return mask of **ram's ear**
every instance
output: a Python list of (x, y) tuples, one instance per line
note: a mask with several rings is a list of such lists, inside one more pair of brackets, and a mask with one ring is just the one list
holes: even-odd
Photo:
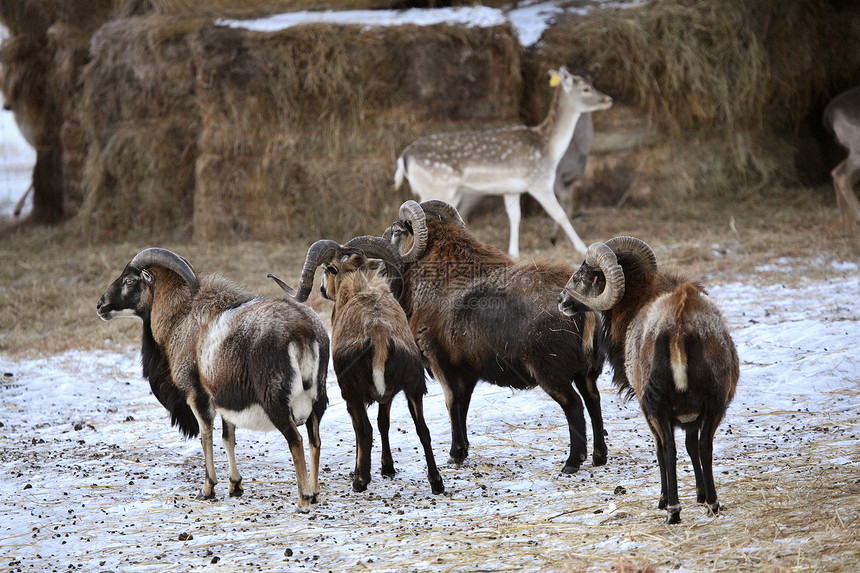
[(143, 279), (145, 283), (150, 284), (153, 282), (153, 276), (148, 270), (144, 270), (142, 271), (141, 272), (141, 278)]
[(334, 275), (338, 274), (338, 270), (336, 266), (332, 264), (326, 264), (324, 269), (326, 273), (333, 275)]

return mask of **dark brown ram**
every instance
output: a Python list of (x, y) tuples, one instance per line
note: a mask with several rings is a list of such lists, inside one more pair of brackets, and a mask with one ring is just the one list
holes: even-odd
[[(594, 440), (593, 465), (605, 464), (607, 455), (597, 381), (604, 363), (599, 316), (581, 305), (582, 312), (567, 317), (558, 310), (557, 297), (573, 270), (567, 265), (514, 261), (494, 247), (480, 242), (465, 228), (455, 208), (441, 201), (416, 202), (408, 201), (401, 206), (399, 219), (384, 234), (402, 254), (402, 304), (426, 366), (443, 388), (452, 426), (451, 461), (461, 463), (468, 455), (466, 420), (472, 394), (479, 380), (517, 389), (543, 388), (565, 412), (570, 434), (570, 453), (562, 469), (565, 474), (577, 471), (586, 457), (586, 433), (583, 399), (591, 417)], [(582, 397), (573, 389), (573, 381)]]
[(679, 426), (686, 431), (686, 447), (694, 468), (698, 503), (706, 503), (714, 514), (719, 509), (712, 468), (714, 434), (735, 392), (739, 376), (738, 355), (722, 314), (700, 285), (658, 269), (655, 255), (648, 245), (635, 237), (619, 237), (590, 246), (585, 261), (561, 293), (558, 307), (565, 313), (578, 313), (581, 303), (602, 312), (607, 338), (609, 360), (614, 370), (614, 383), (619, 390), (636, 396), (656, 442), (661, 478), (661, 494), (658, 507), (667, 510), (669, 523), (679, 523), (681, 508), (678, 497), (674, 428)]

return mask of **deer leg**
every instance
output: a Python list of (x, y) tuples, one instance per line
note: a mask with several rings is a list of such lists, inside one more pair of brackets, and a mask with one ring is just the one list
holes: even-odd
[(568, 238), (577, 250), (584, 254), (588, 248), (584, 243), (573, 228), (564, 210), (556, 198), (552, 188), (549, 184), (539, 184), (529, 189), (529, 193), (534, 197), (551, 218), (563, 228)]
[[(574, 197), (578, 184), (577, 180), (566, 182), (563, 177), (557, 174), (554, 184), (554, 192), (556, 197), (563, 209), (569, 221), (573, 215)], [(563, 229), (557, 222), (550, 236), (550, 241), (553, 246), (557, 243), (559, 232)]]
[(393, 477), (396, 472), (390, 447), (389, 437), (391, 401), (385, 403), (379, 403), (377, 420), (378, 428), (380, 433), (382, 449), (381, 466), (381, 472), (384, 477)]
[(432, 493), (437, 494), (444, 493), (444, 486), (436, 464), (432, 448), (431, 437), (424, 418), (423, 411), (423, 399), (420, 394), (416, 396), (407, 396), (409, 410), (412, 417), (416, 430), (418, 436), (423, 448), (427, 465), (427, 471)]
[(515, 259), (519, 257), (519, 231), (521, 216), (520, 193), (509, 193), (504, 195), (504, 204), (510, 223), (509, 246), (508, 252), (511, 257)]
[(243, 493), (243, 489), (241, 484), (242, 478), (237, 468), (235, 453), (235, 432), (236, 426), (222, 417), (222, 440), (228, 457), (229, 475), (229, 495), (233, 497), (240, 497)]
[(352, 487), (354, 491), (359, 492), (365, 491), (371, 480), (370, 469), (371, 464), (372, 428), (364, 404), (360, 402), (347, 402), (347, 409), (350, 415), (356, 437), (356, 456)]

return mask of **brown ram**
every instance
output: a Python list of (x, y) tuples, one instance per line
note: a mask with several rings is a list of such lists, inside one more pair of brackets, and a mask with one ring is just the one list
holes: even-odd
[(614, 383), (620, 391), (635, 395), (656, 441), (661, 480), (660, 509), (667, 509), (669, 523), (679, 523), (681, 508), (678, 497), (674, 428), (679, 426), (686, 431), (686, 447), (694, 468), (698, 502), (707, 504), (710, 512), (716, 513), (720, 509), (713, 476), (713, 436), (735, 392), (739, 376), (738, 355), (722, 314), (700, 285), (658, 269), (655, 255), (648, 245), (635, 237), (617, 237), (605, 243), (590, 245), (585, 261), (561, 293), (558, 307), (565, 313), (579, 312), (581, 303), (602, 312), (607, 338), (609, 360), (614, 370)]

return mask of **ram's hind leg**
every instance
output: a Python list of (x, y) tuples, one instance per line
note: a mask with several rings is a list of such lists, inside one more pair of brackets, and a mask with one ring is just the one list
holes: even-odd
[(661, 474), (661, 494), (658, 508), (667, 510), (667, 523), (675, 524), (680, 522), (680, 514), (681, 508), (678, 496), (676, 461), (677, 455), (672, 424), (668, 421), (645, 415), (648, 423), (655, 437), (658, 462)]
[(421, 395), (416, 396), (407, 396), (409, 410), (415, 426), (417, 434), (422, 445), (424, 452), (428, 470), (428, 477), (431, 487), (431, 491), (435, 494), (439, 494), (444, 493), (444, 486), (436, 464), (432, 448), (431, 436), (427, 427), (423, 412), (423, 399)]
[(204, 458), (205, 473), (204, 484), (197, 496), (197, 499), (215, 499), (214, 487), (217, 483), (214, 464), (213, 439), (213, 420), (209, 416), (204, 416), (203, 412), (208, 412), (208, 404), (201, 404), (199, 407), (192, 399), (189, 403), (196, 418), (200, 429), (200, 437)]
[(364, 404), (360, 402), (347, 402), (347, 409), (351, 417), (356, 438), (356, 456), (352, 487), (354, 491), (359, 492), (365, 491), (371, 480), (370, 470), (371, 462), (372, 434), (372, 427)]
[(310, 506), (313, 495), (308, 480), (308, 471), (306, 463), (303, 440), (294, 421), (289, 416), (288, 419), (279, 425), (278, 428), (287, 440), (293, 461), (298, 485), (298, 496), (297, 507), (299, 512), (306, 513), (310, 511)]
[(715, 421), (710, 418), (706, 418), (702, 426), (699, 438), (699, 457), (701, 461), (704, 492), (704, 498), (702, 501), (708, 506), (709, 510), (712, 514), (718, 513), (721, 508), (716, 491), (713, 473), (713, 440), (717, 425)]
[(310, 453), (310, 482), (309, 484), (311, 496), (311, 503), (317, 503), (320, 491), (319, 480), (320, 455), (321, 445), (319, 430), (320, 417), (314, 411), (306, 422), (306, 428), (308, 433), (308, 437)]
[(229, 496), (238, 497), (243, 494), (242, 482), (242, 478), (237, 468), (235, 453), (235, 432), (236, 426), (222, 417), (222, 440), (228, 457), (229, 475)]
[(381, 459), (381, 474), (386, 477), (393, 477), (396, 472), (391, 451), (389, 439), (391, 401), (384, 403), (379, 403), (377, 420), (381, 441), (382, 450)]

